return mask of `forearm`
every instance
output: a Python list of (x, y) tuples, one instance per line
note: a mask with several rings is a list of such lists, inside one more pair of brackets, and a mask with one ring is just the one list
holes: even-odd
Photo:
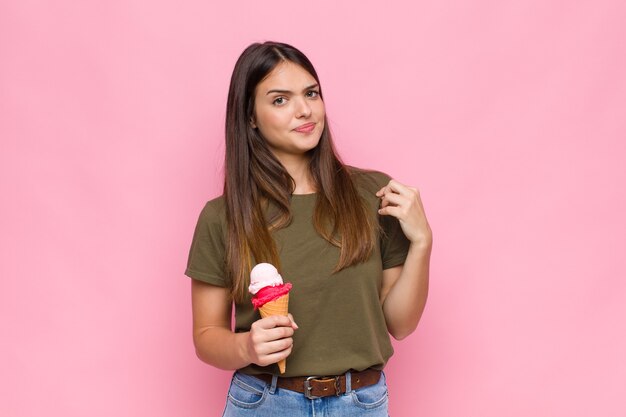
[(196, 349), (196, 353), (199, 359), (206, 363), (221, 369), (228, 370), (233, 370), (242, 368), (252, 363), (247, 359), (246, 348), (246, 344), (249, 333), (234, 333), (230, 329), (223, 327), (209, 327), (198, 331), (194, 336), (194, 344)]
[(397, 280), (388, 292), (383, 304), (383, 309), (389, 333), (396, 339), (400, 340), (406, 337), (416, 329), (424, 309), (427, 300), (429, 280), (429, 269), (431, 249), (431, 245), (419, 245), (411, 244), (404, 264)]

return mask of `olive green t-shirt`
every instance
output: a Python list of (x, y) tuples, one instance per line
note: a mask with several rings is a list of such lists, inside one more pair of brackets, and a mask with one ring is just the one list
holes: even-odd
[[(291, 203), (292, 221), (287, 227), (273, 232), (281, 262), (281, 275), (285, 281), (294, 284), (290, 293), (289, 310), (299, 327), (295, 332), (292, 352), (287, 359), (286, 376), (337, 375), (352, 370), (359, 371), (369, 368), (382, 369), (393, 352), (379, 297), (382, 281), (382, 270), (404, 264), (409, 244), (400, 227), (398, 220), (391, 216), (378, 216), (382, 231), (371, 255), (367, 261), (333, 273), (339, 257), (339, 249), (322, 238), (314, 229), (312, 218), (317, 194), (292, 195)], [(225, 206), (223, 198), (219, 197), (208, 202), (201, 213), (195, 231), (185, 274), (189, 277), (222, 287), (230, 286), (225, 277), (225, 241), (226, 237)], [(375, 213), (381, 202), (374, 194), (390, 180), (387, 175), (377, 172), (355, 170), (352, 177), (368, 208)], [(244, 302), (235, 304), (235, 332), (248, 332), (252, 323), (260, 318), (258, 310), (254, 311), (249, 294)], [(267, 373), (279, 375), (277, 364), (264, 367), (253, 364), (240, 370), (249, 374)]]

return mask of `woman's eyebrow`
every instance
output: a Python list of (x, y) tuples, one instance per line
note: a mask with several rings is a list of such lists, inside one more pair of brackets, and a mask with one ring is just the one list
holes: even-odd
[[(273, 93), (285, 94), (290, 95), (288, 94), (293, 94), (293, 92), (289, 90), (276, 89), (272, 89), (267, 92), (266, 95)], [(317, 83), (305, 87), (302, 91), (304, 92), (314, 88), (316, 88), (320, 85)]]

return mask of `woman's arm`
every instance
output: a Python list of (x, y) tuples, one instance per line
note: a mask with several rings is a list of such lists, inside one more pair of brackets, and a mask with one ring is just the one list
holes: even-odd
[(381, 294), (381, 302), (389, 333), (396, 339), (400, 340), (411, 334), (416, 328), (426, 304), (429, 280), (429, 267), (432, 244), (432, 232), (427, 221), (419, 194), (416, 189), (402, 185), (396, 181), (391, 180), (388, 185), (379, 190), (376, 195), (382, 199), (380, 215), (391, 215), (398, 218), (403, 231), (410, 242), (408, 253), (404, 265), (384, 270)]
[(291, 317), (273, 316), (256, 321), (249, 332), (235, 333), (231, 330), (232, 303), (228, 289), (212, 285), (192, 279), (193, 338), (197, 356), (203, 361), (220, 369), (233, 370), (241, 368), (253, 363), (264, 366), (277, 362), (287, 357), (291, 352), (293, 341), (292, 336), (297, 326)]

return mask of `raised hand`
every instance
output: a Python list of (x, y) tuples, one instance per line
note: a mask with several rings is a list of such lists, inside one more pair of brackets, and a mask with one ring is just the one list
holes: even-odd
[(420, 196), (419, 191), (415, 188), (404, 185), (394, 180), (390, 180), (388, 184), (380, 189), (375, 195), (381, 199), (381, 207), (378, 212), (382, 215), (390, 215), (397, 218), (405, 235), (412, 245), (426, 249), (432, 245), (432, 232), (428, 223)]

